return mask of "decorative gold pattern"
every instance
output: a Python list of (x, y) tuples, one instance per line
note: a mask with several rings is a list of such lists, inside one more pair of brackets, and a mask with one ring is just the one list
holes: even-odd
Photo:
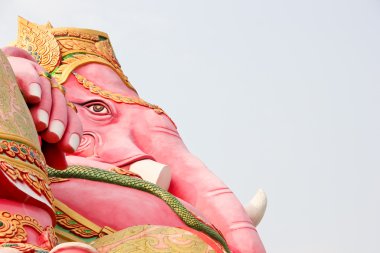
[[(41, 25), (37, 25), (19, 17), (19, 31), (16, 46), (25, 49), (35, 58), (37, 62), (55, 77), (59, 84), (63, 84), (68, 77), (69, 73), (79, 66), (87, 63), (94, 62), (107, 65), (113, 69), (120, 77), (126, 85), (133, 90), (135, 90), (122, 71), (119, 63), (116, 58), (107, 34), (102, 32), (88, 29), (68, 28), (53, 28), (51, 24)], [(80, 57), (85, 54), (88, 57)], [(74, 59), (68, 61), (69, 57)]]
[[(54, 199), (49, 185), (49, 180), (47, 176), (46, 163), (42, 154), (36, 149), (25, 144), (14, 141), (4, 140), (0, 140), (0, 171), (4, 172), (8, 177), (10, 179), (14, 181), (19, 181), (24, 183), (32, 189), (36, 194), (45, 196), (49, 203), (52, 203)], [(20, 140), (29, 144), (28, 142), (20, 137), (16, 137), (4, 134), (0, 134), (0, 138), (11, 138), (15, 140)]]
[(57, 208), (56, 209), (56, 215), (57, 223), (62, 227), (68, 230), (72, 233), (80, 237), (85, 238), (89, 238), (93, 237), (98, 236), (98, 233), (84, 226), (67, 215)]
[(34, 24), (20, 17), (19, 17), (18, 40), (17, 38), (16, 46), (24, 49), (28, 51), (34, 58), (38, 63), (44, 67), (46, 71), (51, 72), (59, 65), (60, 61), (60, 51), (59, 46), (53, 35), (49, 31), (46, 26)]
[(42, 248), (50, 249), (57, 244), (57, 239), (54, 232), (54, 229), (50, 226), (43, 228), (36, 219), (29, 216), (17, 214), (12, 214), (6, 211), (0, 211), (0, 243), (23, 243), (27, 242), (27, 233), (24, 227), (27, 226), (32, 228), (37, 231), (40, 235), (40, 240), (43, 244)]
[[(0, 155), (5, 155), (11, 158), (17, 158), (24, 162), (37, 166), (40, 169), (46, 174), (46, 162), (43, 155), (37, 148), (31, 147), (29, 142), (20, 137), (17, 138), (14, 136), (9, 135), (0, 133)], [(14, 141), (16, 140), (21, 142)]]
[(50, 251), (43, 249), (45, 248), (38, 247), (34, 245), (26, 243), (2, 243), (4, 244), (0, 244), (0, 248), (11, 248), (16, 249), (24, 253), (47, 253)]
[(42, 154), (39, 150), (32, 146), (30, 142), (21, 137), (8, 134), (0, 134), (0, 170), (7, 175), (10, 180), (23, 182), (39, 195), (43, 195), (51, 204), (54, 199), (50, 188), (48, 184), (49, 180), (47, 176), (46, 163)]
[(69, 56), (62, 60), (62, 64), (54, 71), (54, 76), (58, 83), (63, 84), (67, 79), (73, 70), (80, 66), (84, 65), (88, 63), (97, 63), (105, 65), (112, 68), (127, 85), (130, 88), (134, 90), (134, 89), (129, 83), (128, 79), (123, 74), (121, 70), (122, 69), (115, 69), (111, 63), (105, 59), (99, 56), (88, 54), (76, 53), (78, 54), (73, 54)]
[[(59, 225), (65, 229), (69, 230), (69, 232), (73, 234), (82, 238), (101, 237), (105, 235), (111, 234), (115, 232), (115, 230), (106, 226), (104, 227), (100, 227), (76, 212), (61, 202), (57, 200), (55, 200), (56, 220), (58, 225)], [(61, 234), (59, 230), (57, 230), (57, 234)]]
[(8, 177), (14, 181), (19, 181), (23, 182), (31, 188), (35, 192), (40, 195), (44, 195), (51, 205), (54, 199), (49, 184), (48, 186), (49, 180), (45, 174), (39, 171), (35, 170), (31, 170), (31, 166), (26, 166), (16, 160), (9, 161), (5, 161), (4, 158), (0, 158), (0, 171), (3, 171)]
[(188, 231), (173, 227), (158, 226), (152, 225), (141, 225), (132, 227), (119, 231), (114, 234), (102, 237), (91, 243), (90, 245), (96, 248), (99, 253), (111, 253), (124, 252), (145, 253), (168, 252), (195, 253), (207, 253), (224, 252), (219, 248), (217, 250), (213, 248), (204, 241), (194, 234)]
[(95, 42), (99, 41), (99, 36), (106, 38), (108, 38), (108, 34), (99, 31), (88, 29), (65, 28), (53, 28), (50, 24), (51, 32), (52, 34), (57, 37), (75, 37), (79, 39), (83, 39), (88, 40)]

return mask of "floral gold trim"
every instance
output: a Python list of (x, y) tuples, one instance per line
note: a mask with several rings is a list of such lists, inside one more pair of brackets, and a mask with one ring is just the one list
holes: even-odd
[(3, 171), (11, 180), (16, 181), (20, 181), (24, 183), (28, 186), (35, 192), (40, 195), (42, 195), (48, 200), (51, 205), (54, 199), (49, 184), (48, 186), (49, 180), (46, 175), (36, 170), (32, 170), (33, 166), (25, 166), (25, 164), (22, 164), (16, 160), (6, 161), (5, 156), (0, 159), (0, 171)]
[(24, 138), (13, 134), (0, 133), (0, 170), (7, 175), (10, 180), (23, 182), (39, 195), (43, 195), (51, 205), (54, 199), (49, 186), (49, 181), (46, 168), (46, 162), (42, 153), (39, 148), (36, 148), (31, 142)]
[[(76, 212), (69, 207), (63, 203), (57, 200), (54, 201), (56, 217), (57, 224), (63, 228), (69, 230), (70, 233), (76, 236), (83, 238), (101, 237), (105, 235), (111, 234), (115, 232), (115, 230), (109, 227), (105, 226), (106, 227), (101, 227), (92, 222)], [(60, 235), (62, 231), (56, 230), (57, 234)]]
[(18, 135), (8, 133), (0, 132), (0, 139), (5, 139), (14, 141), (19, 142), (23, 144), (27, 145), (36, 150), (38, 150), (38, 152), (40, 152), (40, 148), (27, 139)]
[(114, 101), (114, 102), (130, 104), (135, 104), (146, 107), (152, 109), (159, 114), (165, 113), (164, 112), (159, 106), (151, 104), (139, 98), (133, 98), (122, 95), (120, 94), (110, 92), (112, 91), (105, 90), (96, 85), (92, 82), (86, 78), (79, 74), (75, 72), (73, 72), (73, 74), (81, 85), (92, 93), (100, 96)]
[(40, 150), (34, 147), (29, 142), (18, 136), (9, 135), (0, 133), (0, 155), (4, 155), (10, 158), (16, 158), (26, 163), (28, 163), (37, 167), (41, 170), (46, 174), (46, 162)]
[(25, 229), (26, 226), (32, 228), (37, 231), (38, 235), (40, 233), (39, 240), (42, 244), (41, 247), (45, 249), (50, 249), (54, 247), (57, 243), (57, 237), (55, 236), (54, 229), (50, 226), (42, 227), (37, 220), (31, 217), (26, 215), (16, 214), (12, 214), (6, 211), (0, 211), (0, 243), (3, 243), (1, 246), (4, 247), (4, 243), (25, 243), (27, 242), (28, 237), (27, 233)]
[[(54, 77), (57, 81), (58, 83), (63, 84), (71, 73), (72, 71), (81, 66), (90, 63), (97, 63), (110, 67), (117, 73), (124, 83), (126, 83), (129, 88), (131, 88), (128, 80), (126, 76), (122, 73), (121, 69), (114, 69), (113, 65), (110, 62), (103, 58), (99, 56), (89, 53), (84, 54), (80, 53), (76, 53), (78, 54), (73, 54), (69, 57), (66, 58), (62, 60), (62, 64), (56, 69), (54, 73)], [(133, 86), (132, 89), (134, 90)]]
[(55, 36), (59, 38), (60, 37), (74, 37), (87, 40), (90, 40), (94, 42), (98, 42), (99, 40), (99, 36), (103, 37), (107, 39), (108, 39), (108, 34), (100, 31), (89, 29), (83, 29), (85, 28), (80, 29), (72, 27), (60, 28), (52, 28), (51, 26), (51, 33)]

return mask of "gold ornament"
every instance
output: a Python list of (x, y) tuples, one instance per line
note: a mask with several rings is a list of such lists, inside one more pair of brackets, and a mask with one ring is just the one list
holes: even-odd
[(193, 253), (209, 253), (224, 252), (221, 246), (211, 241), (209, 241), (213, 246), (210, 245), (193, 233), (189, 231), (180, 228), (155, 225), (142, 225), (138, 226), (133, 226), (110, 235), (104, 236), (89, 244), (94, 247), (100, 252), (107, 252), (111, 253), (124, 252), (148, 253), (161, 252), (170, 252)]
[(128, 88), (135, 90), (124, 74), (119, 63), (116, 58), (107, 34), (96, 30), (73, 28), (53, 28), (51, 24), (41, 25), (36, 24), (19, 17), (19, 22), (18, 37), (15, 46), (22, 48), (29, 52), (41, 66), (53, 76), (57, 80), (59, 84), (63, 84), (67, 79), (72, 70), (80, 66), (89, 63), (98, 63), (106, 65), (112, 68), (120, 77)]
[(60, 229), (56, 229), (56, 233), (57, 233), (61, 241), (80, 241), (84, 238), (85, 239), (95, 239), (115, 232), (115, 230), (107, 226), (101, 227), (97, 225), (91, 221), (87, 219), (63, 203), (56, 199), (54, 202), (56, 218), (57, 225), (61, 227), (67, 231), (67, 232)]
[(54, 198), (50, 188), (46, 168), (46, 163), (42, 154), (42, 153), (27, 140), (21, 137), (8, 134), (0, 133), (0, 171), (6, 174), (10, 180), (22, 182), (24, 183), (40, 196), (44, 196), (51, 204)]
[(54, 247), (57, 243), (57, 239), (55, 235), (54, 230), (51, 226), (42, 227), (37, 220), (31, 217), (26, 215), (16, 214), (12, 214), (6, 211), (0, 211), (0, 242), (3, 247), (5, 243), (26, 243), (28, 238), (27, 237), (27, 233), (24, 227), (29, 227), (37, 231), (40, 236), (43, 245), (42, 247), (46, 249), (50, 249)]

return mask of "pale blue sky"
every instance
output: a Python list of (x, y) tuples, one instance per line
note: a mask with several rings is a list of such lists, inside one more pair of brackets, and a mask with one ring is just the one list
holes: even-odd
[(380, 98), (380, 1), (353, 0), (221, 1), (149, 1), (145, 0), (133, 1), (15, 1), (1, 1), (0, 30), (0, 45), (4, 45), (15, 38), (18, 14), (38, 24), (50, 20), (54, 26), (72, 26), (103, 30), (109, 34), (124, 70), (143, 98), (162, 107), (172, 116), (189, 148), (226, 182), (243, 202), (247, 202), (259, 186), (266, 191), (269, 199), (268, 210), (258, 230), (269, 253), (375, 253), (380, 251), (380, 182), (380, 122), (379, 118)]

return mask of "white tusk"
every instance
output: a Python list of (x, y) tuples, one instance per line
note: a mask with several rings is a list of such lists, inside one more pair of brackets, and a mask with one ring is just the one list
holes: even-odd
[(64, 242), (66, 243), (62, 243), (54, 247), (49, 253), (68, 253), (72, 252), (85, 253), (98, 253), (98, 251), (96, 249), (89, 245), (81, 242)]
[(265, 193), (262, 189), (258, 189), (255, 195), (245, 207), (245, 209), (251, 220), (254, 226), (258, 226), (258, 225), (262, 219), (265, 213), (267, 205), (267, 197)]
[(171, 172), (169, 166), (159, 163), (149, 159), (144, 159), (131, 164), (129, 170), (139, 175), (145, 180), (155, 184), (166, 190), (169, 188), (171, 179)]

